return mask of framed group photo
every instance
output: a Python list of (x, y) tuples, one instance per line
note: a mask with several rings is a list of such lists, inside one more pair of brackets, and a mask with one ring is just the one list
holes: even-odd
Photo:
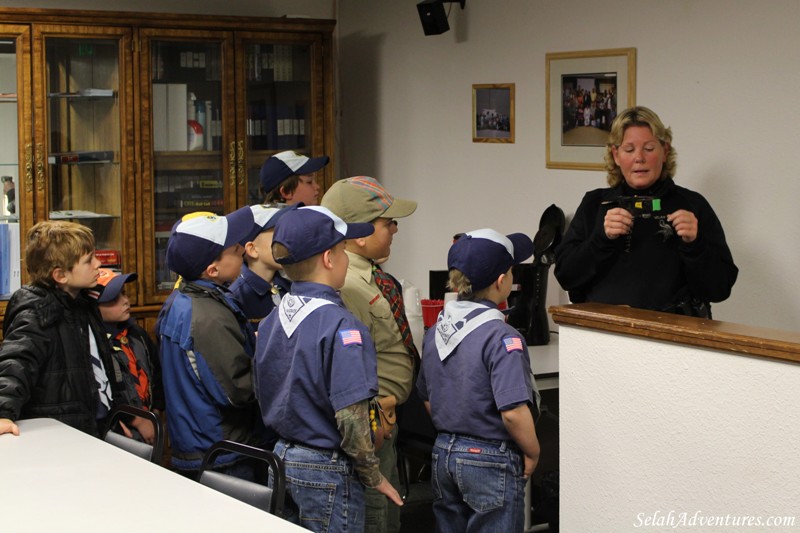
[(589, 170), (603, 170), (605, 147), (611, 123), (619, 112), (635, 104), (636, 70), (636, 48), (631, 48), (553, 53), (546, 54), (546, 122), (547, 168)]
[(514, 84), (473, 84), (473, 142), (498, 143), (514, 143), (514, 108), (515, 88)]

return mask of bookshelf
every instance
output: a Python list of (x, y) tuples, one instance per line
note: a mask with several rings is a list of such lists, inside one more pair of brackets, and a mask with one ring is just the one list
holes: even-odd
[[(222, 213), (263, 200), (258, 174), (265, 159), (280, 150), (291, 149), (312, 156), (334, 153), (332, 45), (334, 21), (324, 20), (48, 9), (0, 8), (0, 121), (18, 126), (0, 138), (0, 177), (8, 175), (16, 193), (14, 214), (8, 211), (8, 200), (0, 201), (0, 224), (19, 231), (20, 241), (35, 221), (65, 218), (91, 227), (96, 237), (99, 256), (106, 266), (140, 273), (137, 281), (126, 286), (135, 315), (149, 328), (175, 280), (163, 261), (171, 226), (184, 214), (199, 210)], [(19, 244), (14, 258), (0, 251), (0, 265), (17, 268), (21, 284), (27, 281)], [(333, 165), (328, 165), (320, 177), (325, 189), (333, 183)], [(4, 296), (0, 294), (0, 322), (5, 312)]]

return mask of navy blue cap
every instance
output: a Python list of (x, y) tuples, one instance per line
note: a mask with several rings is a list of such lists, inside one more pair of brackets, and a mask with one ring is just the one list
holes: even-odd
[(123, 288), (124, 284), (134, 281), (138, 278), (137, 272), (124, 274), (105, 268), (99, 268), (98, 285), (86, 292), (91, 296), (96, 299), (98, 303), (105, 303), (114, 301), (119, 295)]
[(374, 231), (374, 226), (369, 223), (346, 223), (328, 209), (320, 206), (307, 206), (292, 210), (282, 216), (276, 225), (272, 243), (280, 243), (288, 249), (289, 256), (275, 260), (281, 264), (294, 264), (330, 249), (343, 240), (370, 236)]
[(254, 224), (253, 213), (248, 205), (224, 216), (210, 215), (202, 213), (198, 216), (186, 215), (174, 227), (167, 246), (167, 264), (171, 270), (189, 281), (199, 278), (205, 269), (226, 249), (238, 243), (242, 245), (246, 243)]
[(298, 154), (293, 151), (284, 151), (271, 156), (265, 162), (260, 171), (260, 180), (263, 190), (268, 193), (277, 187), (286, 179), (294, 175), (302, 175), (311, 174), (318, 171), (328, 164), (329, 160), (329, 156), (324, 156), (313, 158)]
[(257, 205), (249, 206), (253, 214), (254, 224), (251, 232), (245, 240), (247, 242), (252, 241), (261, 233), (274, 228), (278, 220), (289, 211), (305, 205), (302, 202), (288, 206), (284, 204), (277, 204)]
[(456, 269), (460, 271), (470, 280), (474, 292), (490, 286), (500, 275), (505, 273), (514, 265), (521, 263), (531, 257), (533, 253), (533, 243), (529, 237), (521, 233), (515, 233), (505, 236), (492, 229), (481, 229), (462, 234), (451, 247), (448, 254), (448, 269)]

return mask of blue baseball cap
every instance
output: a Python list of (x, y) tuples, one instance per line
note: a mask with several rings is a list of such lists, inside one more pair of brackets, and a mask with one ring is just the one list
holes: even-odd
[(374, 226), (369, 223), (346, 223), (328, 209), (320, 206), (305, 206), (290, 211), (280, 218), (276, 225), (272, 243), (279, 243), (287, 248), (290, 256), (275, 260), (281, 264), (294, 264), (330, 249), (343, 240), (370, 236), (374, 231)]
[(302, 175), (311, 174), (318, 171), (328, 164), (329, 160), (329, 156), (324, 156), (313, 158), (298, 154), (293, 151), (289, 150), (272, 155), (266, 160), (260, 170), (260, 180), (263, 190), (268, 193), (276, 188), (286, 179), (294, 175)]
[(289, 211), (305, 205), (301, 202), (290, 206), (283, 204), (254, 205), (249, 207), (252, 211), (254, 222), (252, 230), (244, 242), (252, 241), (261, 233), (274, 228), (278, 220)]
[(248, 205), (224, 216), (210, 215), (204, 212), (196, 216), (190, 214), (183, 217), (174, 227), (167, 246), (166, 260), (170, 269), (187, 280), (194, 280), (199, 278), (204, 270), (226, 249), (238, 243), (243, 245), (252, 231), (254, 223), (253, 213)]
[(462, 272), (470, 281), (474, 292), (483, 289), (491, 285), (501, 274), (506, 273), (511, 266), (521, 263), (531, 257), (533, 253), (533, 243), (529, 237), (521, 233), (515, 233), (505, 236), (492, 229), (481, 229), (461, 234), (451, 247), (448, 253), (448, 269), (456, 269)]

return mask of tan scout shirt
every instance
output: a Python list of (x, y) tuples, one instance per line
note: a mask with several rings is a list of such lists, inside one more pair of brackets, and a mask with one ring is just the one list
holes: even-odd
[(341, 291), (341, 297), (348, 310), (367, 326), (374, 342), (377, 354), (377, 368), (380, 397), (395, 395), (399, 404), (404, 403), (409, 396), (413, 383), (413, 362), (404, 343), (388, 302), (372, 277), (372, 265), (371, 261), (357, 254), (347, 252), (350, 261), (344, 287)]

